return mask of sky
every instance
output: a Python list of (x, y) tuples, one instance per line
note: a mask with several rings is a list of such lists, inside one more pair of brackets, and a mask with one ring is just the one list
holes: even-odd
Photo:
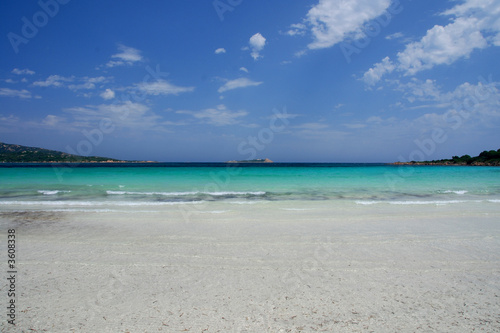
[(103, 156), (121, 159), (173, 162), (208, 162), (265, 158), (278, 162), (385, 162), (440, 159), (467, 154), (474, 156), (482, 151), (500, 148), (500, 0), (494, 0), (250, 0), (79, 1), (69, 0), (9, 1), (0, 1), (0, 141), (57, 150), (82, 155)]

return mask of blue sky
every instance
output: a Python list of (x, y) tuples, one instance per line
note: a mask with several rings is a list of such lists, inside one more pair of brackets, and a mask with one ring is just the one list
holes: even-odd
[(169, 161), (219, 161), (265, 157), (282, 162), (384, 162), (434, 159), (466, 154), (475, 155), (484, 150), (500, 148), (500, 65), (500, 2), (496, 0), (433, 1), (429, 0), (334, 0), (266, 1), (262, 0), (112, 1), (40, 0), (42, 1), (0, 1), (1, 38), (0, 89), (0, 141), (88, 155), (97, 155), (123, 159)]

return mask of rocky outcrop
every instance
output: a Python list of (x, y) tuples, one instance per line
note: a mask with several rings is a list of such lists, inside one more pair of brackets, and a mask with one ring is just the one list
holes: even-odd
[(263, 159), (259, 159), (247, 160), (234, 160), (228, 161), (225, 163), (274, 163), (273, 161), (267, 158)]

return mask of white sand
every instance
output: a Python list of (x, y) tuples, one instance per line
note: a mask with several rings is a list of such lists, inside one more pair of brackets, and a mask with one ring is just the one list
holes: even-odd
[[(500, 332), (500, 212), (497, 204), (482, 204), (408, 207), (404, 206), (325, 206), (325, 202), (304, 203), (298, 202), (245, 205), (229, 205), (218, 202), (190, 212), (188, 222), (174, 205), (161, 212), (139, 213), (93, 213), (67, 212), (20, 214), (0, 214), (3, 245), (8, 227), (15, 227), (18, 235), (17, 328), (11, 328), (2, 317), (2, 332), (327, 332)], [(6, 304), (6, 294), (3, 288), (2, 304)]]

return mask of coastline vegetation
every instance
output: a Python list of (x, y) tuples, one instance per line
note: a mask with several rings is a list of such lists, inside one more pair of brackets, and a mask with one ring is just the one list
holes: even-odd
[(481, 152), (478, 156), (472, 157), (469, 155), (458, 156), (454, 156), (450, 159), (446, 159), (426, 161), (397, 162), (393, 164), (400, 165), (460, 165), (483, 166), (500, 166), (500, 149), (496, 150), (492, 150), (486, 151)]
[(45, 149), (41, 148), (10, 144), (0, 142), (0, 162), (7, 163), (77, 163), (108, 162), (122, 162), (124, 161), (105, 157), (75, 155), (53, 150)]

